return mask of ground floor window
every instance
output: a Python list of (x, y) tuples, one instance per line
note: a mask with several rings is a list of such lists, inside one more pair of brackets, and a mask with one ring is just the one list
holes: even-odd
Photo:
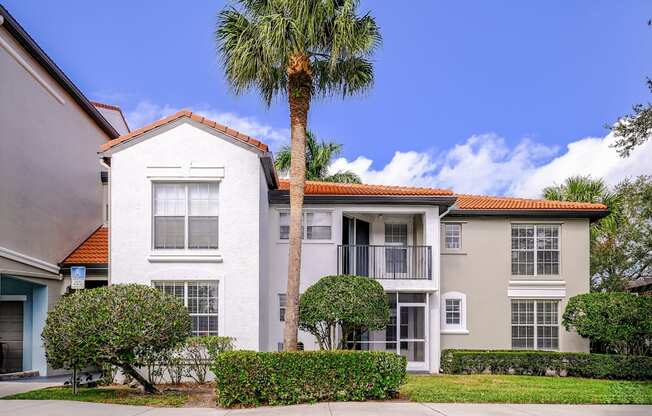
[(192, 334), (197, 336), (204, 335), (218, 335), (218, 281), (153, 281), (154, 287), (167, 293), (175, 296), (181, 300), (187, 308), (192, 320)]
[(558, 313), (559, 301), (555, 300), (545, 300), (515, 299), (511, 301), (511, 327), (512, 349), (550, 349), (555, 350), (559, 348), (559, 318)]
[(350, 336), (346, 343), (349, 349), (364, 350), (388, 351), (397, 353), (406, 357), (410, 363), (424, 363), (426, 359), (427, 344), (426, 337), (428, 332), (427, 297), (426, 293), (402, 293), (388, 292), (387, 298), (390, 309), (390, 321), (385, 329), (377, 331), (358, 331)]

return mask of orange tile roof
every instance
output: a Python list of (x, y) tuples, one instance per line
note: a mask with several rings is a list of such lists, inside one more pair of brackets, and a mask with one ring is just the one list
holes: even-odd
[[(305, 195), (358, 195), (391, 196), (452, 196), (453, 192), (447, 189), (427, 188), (399, 186), (358, 184), (347, 184), (331, 182), (305, 181)], [(289, 180), (279, 180), (279, 190), (289, 190)]]
[(108, 264), (108, 227), (102, 226), (96, 230), (69, 255), (64, 259), (62, 263), (67, 265), (74, 264)]
[(528, 199), (498, 196), (486, 196), (458, 194), (455, 208), (459, 210), (558, 210), (603, 211), (607, 210), (607, 206), (600, 204), (546, 200), (536, 199)]
[(188, 110), (181, 110), (176, 113), (138, 129), (102, 144), (99, 151), (103, 152), (117, 145), (132, 139), (145, 133), (183, 117), (187, 117), (202, 124), (214, 129), (235, 139), (239, 140), (260, 150), (267, 152), (268, 146), (256, 139), (215, 122)]

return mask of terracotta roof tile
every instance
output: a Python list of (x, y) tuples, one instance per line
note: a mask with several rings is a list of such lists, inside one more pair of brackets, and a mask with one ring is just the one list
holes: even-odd
[[(347, 184), (328, 182), (306, 181), (305, 195), (375, 195), (398, 196), (450, 196), (457, 197), (455, 208), (459, 210), (530, 210), (591, 211), (604, 211), (608, 208), (602, 204), (542, 200), (497, 196), (489, 196), (458, 194), (446, 189), (380, 185), (356, 184)], [(279, 180), (279, 190), (289, 190), (289, 180)]]
[(108, 227), (102, 226), (96, 230), (69, 255), (64, 259), (62, 263), (67, 265), (74, 264), (108, 264)]
[[(347, 184), (331, 182), (306, 181), (305, 186), (305, 194), (310, 195), (362, 195), (409, 196), (453, 196), (453, 191), (446, 189), (410, 187), (404, 186), (374, 185), (362, 184)], [(279, 180), (279, 190), (289, 190), (289, 180)]]
[(572, 202), (543, 200), (537, 199), (528, 199), (498, 196), (486, 196), (458, 194), (455, 208), (461, 210), (563, 210), (590, 210), (603, 211), (607, 209), (605, 205), (599, 204)]
[(148, 125), (116, 138), (105, 143), (100, 146), (100, 152), (103, 152), (117, 145), (135, 138), (154, 129), (183, 117), (187, 117), (193, 120), (223, 133), (237, 140), (239, 140), (265, 152), (269, 150), (267, 145), (249, 136), (227, 127), (223, 126), (212, 120), (207, 119), (200, 115), (187, 110), (181, 110), (176, 113), (152, 123)]

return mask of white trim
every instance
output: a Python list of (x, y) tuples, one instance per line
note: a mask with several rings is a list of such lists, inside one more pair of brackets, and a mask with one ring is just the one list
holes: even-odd
[(49, 272), (59, 274), (59, 266), (18, 252), (8, 249), (9, 248), (0, 247), (0, 257), (3, 257), (41, 269)]
[(468, 330), (464, 329), (454, 330), (455, 329), (452, 329), (448, 330), (441, 330), (441, 334), (446, 335), (468, 335), (470, 332)]
[(0, 295), (0, 302), (7, 301), (21, 301), (23, 302), (27, 300), (27, 296), (25, 295)]
[(42, 77), (38, 73), (32, 66), (32, 65), (23, 58), (18, 51), (15, 50), (7, 41), (0, 37), (0, 44), (15, 61), (22, 67), (51, 95), (61, 104), (64, 105), (66, 102), (62, 96)]
[[(467, 327), (467, 303), (466, 294), (454, 291), (450, 291), (442, 294), (440, 303), (441, 319), (441, 327), (440, 332), (443, 334), (469, 334)], [(450, 300), (460, 300), (460, 324), (446, 324), (446, 300)]]
[(209, 253), (203, 254), (194, 252), (190, 253), (184, 250), (183, 252), (177, 253), (163, 253), (153, 252), (149, 254), (147, 260), (152, 263), (178, 262), (211, 263), (221, 263), (223, 259), (221, 254), (213, 253)]
[(566, 297), (566, 282), (557, 280), (553, 281), (518, 281), (510, 280), (507, 292), (508, 297), (513, 298), (526, 298), (561, 299)]

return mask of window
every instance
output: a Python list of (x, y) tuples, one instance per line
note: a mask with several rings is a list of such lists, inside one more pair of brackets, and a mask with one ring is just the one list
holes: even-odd
[(512, 275), (559, 275), (559, 225), (547, 225), (513, 224), (511, 232), (512, 258)]
[(446, 312), (445, 310), (446, 316), (446, 325), (460, 325), (461, 321), (461, 299), (446, 299), (445, 304)]
[(442, 295), (442, 311), (441, 326), (442, 333), (457, 334), (468, 334), (467, 326), (466, 297), (465, 293), (455, 292), (447, 292)]
[(444, 229), (445, 249), (461, 249), (461, 231), (462, 225), (458, 223), (444, 223)]
[(153, 283), (154, 287), (181, 300), (186, 307), (191, 317), (192, 323), (192, 335), (218, 335), (218, 282), (214, 281), (158, 281)]
[(287, 295), (285, 294), (278, 294), (279, 304), (279, 320), (282, 322), (286, 321), (285, 320), (285, 314), (287, 302)]
[[(332, 216), (331, 212), (325, 211), (303, 211), (302, 232), (302, 238), (309, 240), (330, 240), (332, 236)], [(289, 239), (289, 223), (290, 213), (286, 211), (279, 213), (279, 239), (284, 240)]]
[(558, 349), (559, 343), (558, 300), (534, 300), (520, 299), (511, 301), (511, 317), (512, 349)]
[(385, 270), (386, 274), (403, 274), (407, 273), (407, 249), (408, 237), (407, 224), (385, 223), (385, 245), (390, 246), (397, 246), (396, 248), (392, 247), (393, 248), (385, 247)]
[(214, 182), (200, 183), (155, 183), (153, 187), (154, 239), (154, 249), (218, 249), (218, 184)]

